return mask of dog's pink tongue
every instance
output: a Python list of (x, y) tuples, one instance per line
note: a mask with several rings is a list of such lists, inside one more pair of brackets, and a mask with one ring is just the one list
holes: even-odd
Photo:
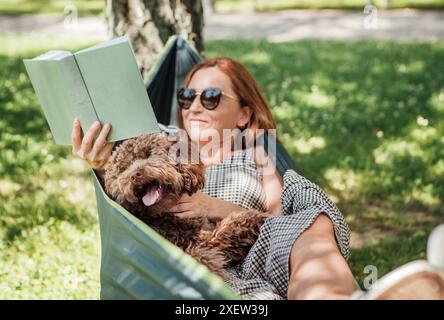
[(153, 184), (153, 185), (148, 187), (146, 194), (144, 195), (142, 199), (143, 203), (147, 206), (151, 206), (152, 205), (156, 202), (159, 197), (159, 190), (157, 185)]

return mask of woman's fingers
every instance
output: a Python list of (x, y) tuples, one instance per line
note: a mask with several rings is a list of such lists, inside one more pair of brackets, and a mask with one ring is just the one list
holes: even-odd
[(78, 150), (79, 151), (81, 144), (81, 130), (80, 123), (79, 119), (76, 118), (73, 123), (72, 134), (71, 133), (72, 143), (72, 148), (73, 154), (77, 154)]
[(91, 153), (89, 155), (89, 159), (93, 161), (96, 159), (100, 159), (99, 155), (100, 155), (105, 147), (106, 139), (111, 129), (111, 126), (108, 122), (103, 128), (100, 133), (95, 142)]
[(94, 139), (101, 126), (99, 121), (97, 121), (93, 123), (93, 124), (88, 130), (82, 140), (81, 146), (79, 154), (80, 157), (86, 160), (88, 156), (88, 155), (91, 151), (93, 145)]
[(111, 142), (113, 143), (107, 143), (101, 154), (105, 156), (102, 158), (106, 161), (107, 161), (111, 154), (111, 152), (115, 143), (116, 142)]
[(181, 204), (187, 204), (192, 202), (193, 200), (193, 195), (191, 196), (186, 193), (184, 193), (180, 198), (178, 203)]
[[(78, 156), (84, 160), (94, 169), (99, 169), (106, 163), (110, 156), (114, 143), (106, 143), (106, 139), (111, 129), (111, 124), (106, 124), (101, 131), (101, 126), (99, 121), (95, 121), (91, 127), (88, 130), (82, 140), (81, 135), (81, 128), (79, 119), (75, 118), (71, 135), (72, 141), (72, 148), (73, 154)], [(97, 134), (100, 131), (98, 137)]]
[(105, 146), (97, 156), (96, 158), (100, 163), (100, 167), (107, 162), (111, 154), (112, 149), (115, 143), (113, 142), (111, 143), (107, 143)]
[(171, 208), (169, 210), (170, 213), (178, 214), (182, 213), (189, 212), (191, 208), (190, 204), (186, 203), (180, 203)]
[(197, 216), (199, 215), (194, 212), (190, 211), (186, 211), (184, 212), (176, 213), (175, 216), (179, 218), (190, 218), (199, 217)]

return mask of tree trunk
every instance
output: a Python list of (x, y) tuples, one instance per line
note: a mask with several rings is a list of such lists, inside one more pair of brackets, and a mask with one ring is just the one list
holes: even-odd
[(111, 38), (126, 35), (130, 38), (136, 57), (137, 62), (143, 76), (148, 72), (166, 42), (170, 36), (175, 34), (180, 35), (184, 38), (190, 40), (198, 51), (203, 55), (203, 41), (202, 37), (203, 25), (203, 9), (201, 1), (197, 0), (106, 0), (106, 17), (108, 28), (108, 36)]

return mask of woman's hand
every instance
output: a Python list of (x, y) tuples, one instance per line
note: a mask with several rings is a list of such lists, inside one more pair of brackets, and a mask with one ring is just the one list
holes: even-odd
[(226, 217), (233, 212), (247, 210), (229, 202), (210, 196), (200, 191), (199, 191), (191, 196), (184, 194), (179, 201), (177, 205), (170, 209), (169, 212), (173, 213), (177, 216), (181, 218), (191, 218), (195, 217), (206, 216), (209, 218), (218, 218), (222, 219)]
[(109, 123), (105, 124), (95, 142), (94, 139), (101, 128), (100, 122), (96, 121), (88, 130), (81, 140), (81, 132), (80, 121), (76, 118), (73, 123), (72, 136), (72, 148), (73, 154), (78, 156), (82, 159), (86, 161), (91, 168), (97, 170), (101, 169), (110, 157), (114, 143), (106, 143), (106, 138), (110, 131), (111, 127)]

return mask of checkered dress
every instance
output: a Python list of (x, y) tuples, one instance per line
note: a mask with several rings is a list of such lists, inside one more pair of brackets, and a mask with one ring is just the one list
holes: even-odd
[[(283, 176), (284, 186), (281, 198), (283, 215), (267, 219), (262, 227), (257, 241), (250, 251), (243, 264), (227, 271), (228, 284), (245, 299), (286, 299), (289, 276), (288, 261), (293, 242), (309, 227), (320, 213), (326, 213), (332, 221), (338, 246), (343, 256), (347, 259), (349, 252), (349, 243), (350, 231), (341, 213), (336, 206), (318, 186), (301, 176), (292, 170), (288, 170)], [(262, 185), (262, 176), (255, 163), (250, 149), (235, 151), (230, 158), (216, 165), (206, 169), (206, 185), (203, 191), (207, 194), (236, 204), (245, 208), (265, 211), (265, 195)]]
[[(341, 253), (346, 259), (349, 254), (350, 231), (341, 213), (336, 206), (318, 186), (298, 174), (293, 170), (287, 170), (283, 177), (284, 186), (281, 197), (282, 215), (268, 218), (260, 229), (259, 237), (242, 264), (227, 271), (226, 276), (228, 284), (245, 299), (286, 299), (289, 276), (288, 264), (291, 249), (294, 242), (313, 222), (321, 212), (328, 215), (333, 223), (336, 240)], [(265, 212), (265, 205), (266, 197), (262, 185), (262, 174), (256, 166), (251, 149), (234, 151), (231, 157), (220, 163), (206, 169), (206, 184), (203, 191), (207, 194), (233, 203), (248, 209), (253, 209)], [(175, 135), (178, 127), (160, 125), (162, 131)]]

